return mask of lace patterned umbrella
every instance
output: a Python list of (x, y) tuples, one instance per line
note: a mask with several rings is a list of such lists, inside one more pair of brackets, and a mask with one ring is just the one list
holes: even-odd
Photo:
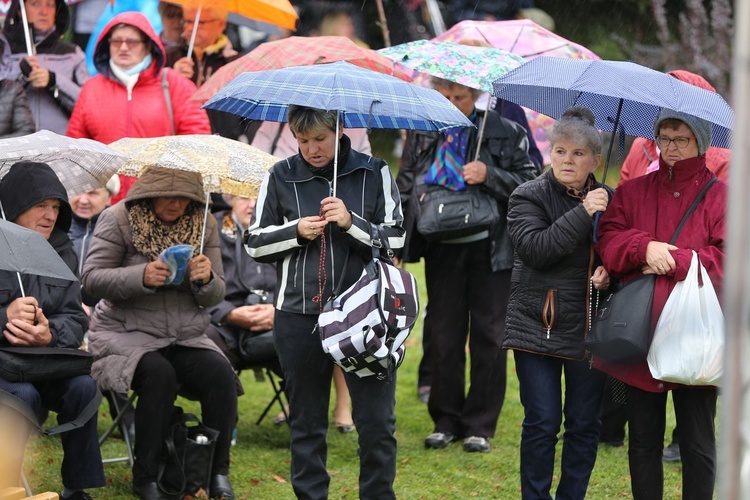
[(47, 130), (43, 130), (33, 134), (0, 140), (0, 179), (6, 174), (14, 163), (25, 160), (46, 163), (53, 169), (66, 189), (69, 198), (96, 189), (105, 187), (107, 182), (127, 160), (127, 156), (106, 145), (94, 140), (68, 138)]

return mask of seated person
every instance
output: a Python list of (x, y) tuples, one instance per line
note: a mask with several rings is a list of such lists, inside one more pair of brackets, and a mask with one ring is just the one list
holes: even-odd
[[(20, 276), (25, 294), (21, 292), (16, 272), (0, 271), (0, 324), (3, 330), (0, 346), (79, 348), (89, 321), (81, 306), (80, 283), (27, 274)], [(46, 163), (20, 162), (13, 165), (0, 182), (0, 200), (7, 220), (41, 234), (75, 273), (77, 268), (77, 259), (67, 232), (71, 222), (71, 210), (65, 189), (54, 172)], [(89, 374), (62, 379), (37, 382), (10, 382), (0, 377), (0, 389), (25, 402), (42, 422), (47, 410), (56, 411), (60, 424), (74, 420), (97, 394), (96, 382)], [(63, 488), (60, 498), (82, 500), (92, 498), (83, 490), (105, 486), (105, 480), (97, 433), (97, 419), (95, 415), (80, 428), (61, 434), (64, 457), (61, 468)]]
[(218, 431), (208, 494), (213, 498), (235, 499), (228, 479), (231, 432), (236, 417), (238, 381), (229, 362), (205, 333), (210, 318), (205, 308), (216, 305), (223, 299), (225, 290), (216, 220), (211, 216), (207, 221), (203, 253), (190, 258), (181, 283), (166, 284), (171, 275), (170, 267), (159, 258), (163, 250), (178, 244), (190, 244), (197, 251), (201, 245), (203, 222), (204, 192), (200, 174), (150, 166), (136, 181), (123, 202), (118, 203), (100, 215), (85, 262), (82, 283), (89, 295), (100, 299), (93, 310), (89, 334), (89, 347), (95, 357), (92, 373), (101, 389), (122, 392), (132, 389), (138, 396), (135, 414), (136, 437), (132, 489), (142, 499), (164, 499), (156, 484), (162, 446), (179, 388), (200, 400), (204, 425)]
[(253, 214), (256, 200), (252, 198), (223, 195), (232, 210), (214, 213), (220, 227), (219, 240), (226, 281), (226, 293), (223, 301), (208, 309), (212, 319), (206, 333), (225, 354), (236, 370), (244, 367), (268, 364), (278, 375), (282, 376), (273, 341), (273, 321), (274, 317), (273, 294), (276, 283), (276, 270), (274, 264), (257, 262), (247, 254), (242, 245), (242, 234), (249, 225)]

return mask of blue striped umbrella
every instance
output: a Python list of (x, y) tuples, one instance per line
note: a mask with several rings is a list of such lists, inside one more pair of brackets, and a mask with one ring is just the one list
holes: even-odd
[(505, 74), (493, 83), (494, 95), (558, 119), (569, 106), (578, 105), (588, 107), (596, 117), (596, 126), (602, 130), (611, 131), (623, 130), (628, 135), (650, 138), (654, 137), (653, 125), (661, 108), (667, 108), (701, 118), (712, 123), (712, 146), (729, 148), (734, 115), (732, 109), (719, 94), (683, 82), (667, 74), (634, 63), (599, 60), (584, 60), (549, 57), (538, 57)]
[(338, 110), (346, 128), (384, 128), (441, 131), (456, 127), (474, 126), (462, 113), (437, 91), (420, 87), (387, 75), (358, 67), (346, 62), (340, 61), (334, 63), (243, 73), (234, 79), (205, 103), (203, 107), (232, 113), (249, 119), (281, 122), (286, 121), (287, 107), (292, 104), (326, 110)]

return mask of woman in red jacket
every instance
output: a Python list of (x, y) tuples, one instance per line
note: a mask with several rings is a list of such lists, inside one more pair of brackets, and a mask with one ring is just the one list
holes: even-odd
[[(718, 292), (723, 280), (725, 213), (727, 186), (722, 180), (713, 185), (684, 226), (673, 246), (669, 244), (678, 224), (703, 187), (715, 176), (706, 166), (706, 152), (711, 141), (711, 125), (705, 120), (663, 108), (653, 128), (660, 151), (659, 170), (624, 183), (617, 191), (600, 224), (598, 249), (605, 267), (612, 277), (626, 281), (643, 274), (657, 274), (652, 311), (652, 333), (671, 291), (678, 282), (684, 280), (689, 269), (693, 250), (697, 253)], [(635, 499), (661, 499), (663, 494), (662, 450), (664, 439), (667, 392), (671, 390), (680, 434), (684, 499), (712, 499), (716, 466), (715, 424), (717, 388), (694, 387), (660, 381), (652, 378), (645, 359), (629, 363), (606, 363), (597, 359), (595, 366), (626, 383), (629, 425), (629, 457), (632, 493)]]
[[(200, 108), (200, 104), (189, 99), (197, 89), (192, 82), (176, 72), (165, 70), (165, 51), (158, 36), (145, 16), (137, 12), (124, 12), (114, 17), (102, 31), (97, 42), (93, 58), (99, 74), (85, 82), (69, 122), (66, 135), (77, 138), (89, 138), (108, 144), (124, 137), (142, 138), (188, 134), (211, 134), (210, 126), (206, 112)], [(135, 179), (121, 176), (121, 190), (117, 197), (113, 197), (112, 204), (123, 198)]]

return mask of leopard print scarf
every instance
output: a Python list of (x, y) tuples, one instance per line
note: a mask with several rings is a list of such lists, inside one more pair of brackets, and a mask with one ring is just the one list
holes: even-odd
[(128, 216), (132, 232), (132, 242), (137, 251), (145, 255), (151, 261), (156, 261), (162, 251), (173, 245), (188, 244), (193, 246), (196, 253), (199, 252), (203, 221), (203, 212), (196, 208), (196, 204), (191, 202), (186, 209), (184, 215), (180, 217), (174, 225), (166, 225), (154, 213), (148, 200), (138, 200), (131, 205), (128, 210)]

